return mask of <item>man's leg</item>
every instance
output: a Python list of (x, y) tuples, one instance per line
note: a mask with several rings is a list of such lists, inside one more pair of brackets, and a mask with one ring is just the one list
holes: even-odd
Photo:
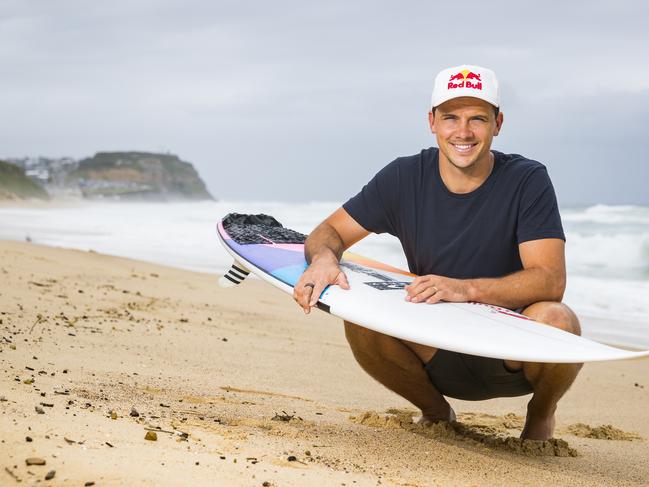
[(455, 421), (455, 415), (446, 399), (439, 393), (430, 380), (423, 366), (431, 359), (436, 351), (435, 348), (402, 341), (396, 338), (367, 329), (350, 322), (345, 321), (345, 333), (355, 358), (364, 370), (371, 376), (389, 389), (411, 402), (423, 412), (421, 422), (428, 423), (442, 420), (447, 421)]
[[(583, 364), (559, 364), (551, 363), (545, 364), (537, 363), (505, 361), (507, 368), (514, 371), (522, 369), (527, 380), (531, 383), (534, 393), (527, 407), (527, 418), (521, 437), (525, 439), (545, 440), (552, 437), (555, 424), (555, 418), (554, 414), (559, 400), (572, 384)], [(564, 304), (555, 302), (539, 302), (531, 305), (523, 310), (523, 314), (535, 320), (577, 335), (581, 335), (579, 320), (573, 311)]]

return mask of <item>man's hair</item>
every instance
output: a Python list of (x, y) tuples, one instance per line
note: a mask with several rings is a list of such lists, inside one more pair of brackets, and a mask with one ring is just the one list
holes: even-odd
[[(494, 111), (496, 119), (498, 117), (499, 113), (499, 107), (493, 106)], [(435, 112), (437, 107), (432, 107), (432, 114), (435, 115)]]

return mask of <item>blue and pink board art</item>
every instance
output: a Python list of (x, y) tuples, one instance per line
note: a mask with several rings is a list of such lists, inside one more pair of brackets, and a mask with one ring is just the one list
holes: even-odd
[[(251, 243), (239, 243), (229, 235), (222, 220), (217, 225), (218, 232), (224, 243), (236, 253), (252, 263), (257, 267), (289, 286), (293, 287), (307, 266), (304, 254), (304, 243), (306, 236), (298, 232), (280, 227), (285, 231), (280, 233), (278, 241), (273, 241), (265, 224), (243, 223), (239, 225), (254, 229), (255, 225), (259, 225), (258, 239), (253, 241), (254, 235), (248, 238)], [(345, 252), (342, 257), (347, 261), (366, 266), (379, 270), (410, 276), (415, 276), (406, 271), (372, 260), (351, 252)], [(231, 230), (233, 226), (226, 224)]]

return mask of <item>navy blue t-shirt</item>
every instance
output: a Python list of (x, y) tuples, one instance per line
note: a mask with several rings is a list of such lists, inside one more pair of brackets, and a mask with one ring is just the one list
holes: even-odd
[(450, 192), (442, 180), (439, 170), (439, 153), (437, 148), (428, 148), (415, 155), (396, 159), (381, 170), (358, 194), (347, 201), (343, 206), (353, 219), (368, 231), (392, 234), (400, 240), (407, 259), (410, 271), (418, 275), (433, 274), (454, 278), (500, 277), (523, 269), (517, 245), (523, 242), (547, 238), (565, 239), (554, 190), (544, 165), (515, 154), (505, 154), (495, 151), (493, 171), (482, 185), (470, 193), (458, 194)]

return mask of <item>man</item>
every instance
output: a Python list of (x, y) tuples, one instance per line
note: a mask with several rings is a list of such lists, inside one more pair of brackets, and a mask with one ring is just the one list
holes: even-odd
[[(514, 309), (535, 320), (580, 335), (579, 320), (562, 301), (566, 279), (564, 248), (565, 240), (553, 187), (544, 166), (521, 156), (491, 151), (492, 140), (502, 129), (498, 82), (493, 71), (481, 67), (464, 65), (444, 70), (435, 78), (429, 122), (439, 148), (429, 148), (413, 156), (399, 158), (385, 167), (356, 195), (324, 221), (309, 235), (304, 249), (309, 265), (295, 287), (294, 298), (307, 314), (327, 285), (350, 287), (338, 264), (343, 251), (372, 232), (387, 232), (399, 238), (411, 271), (419, 276), (406, 289), (406, 299), (414, 305), (427, 306), (443, 301), (457, 302), (476, 301)], [(455, 420), (455, 414), (444, 396), (472, 400), (533, 394), (527, 406), (527, 417), (521, 438), (541, 440), (552, 438), (557, 403), (570, 386), (582, 365), (526, 363), (465, 355), (408, 342), (345, 322), (346, 336), (357, 361), (368, 374), (421, 409), (423, 423)]]

